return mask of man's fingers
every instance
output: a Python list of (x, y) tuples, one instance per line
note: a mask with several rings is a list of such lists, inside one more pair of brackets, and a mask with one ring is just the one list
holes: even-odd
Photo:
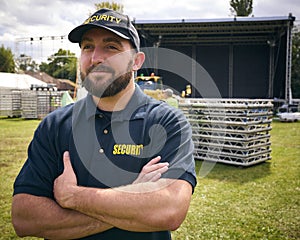
[(169, 164), (168, 162), (159, 163), (160, 159), (161, 161), (161, 156), (158, 156), (154, 158), (150, 161), (143, 167), (143, 171), (141, 172), (145, 173), (149, 173), (157, 170), (166, 166), (167, 166), (168, 168)]
[(150, 173), (148, 177), (149, 177), (148, 181), (151, 182), (155, 182), (161, 178), (162, 174), (166, 172), (168, 169), (168, 167), (166, 166), (164, 167), (163, 167), (151, 173)]
[(169, 163), (168, 162), (165, 162), (161, 163), (157, 163), (153, 165), (149, 166), (145, 165), (143, 168), (143, 172), (145, 173), (149, 173), (169, 166)]
[(157, 181), (161, 176), (164, 173), (168, 170), (168, 166), (164, 166), (154, 171), (152, 171), (144, 175), (143, 178), (145, 181), (149, 181), (149, 182), (153, 181)]
[(160, 163), (158, 162), (162, 159), (161, 158), (160, 156), (154, 158), (145, 165), (142, 169), (137, 179), (133, 182), (134, 184), (138, 183), (147, 182), (154, 182), (161, 178), (162, 174), (166, 172), (169, 168), (169, 164), (168, 162), (164, 162)]
[(161, 169), (159, 169), (155, 171), (161, 174), (165, 173), (168, 169), (168, 166), (164, 166), (164, 167), (159, 168)]
[(145, 166), (149, 166), (157, 163), (161, 160), (161, 156), (158, 156), (154, 158), (145, 165)]
[(154, 175), (149, 181), (150, 182), (155, 182), (160, 179), (162, 174), (160, 173), (158, 173)]

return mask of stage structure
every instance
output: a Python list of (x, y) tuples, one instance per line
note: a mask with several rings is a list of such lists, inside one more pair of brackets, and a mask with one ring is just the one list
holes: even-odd
[[(34, 37), (30, 37), (16, 38), (15, 43), (15, 60), (17, 65), (21, 62), (27, 60), (25, 59), (34, 60), (37, 62), (46, 62), (49, 57), (55, 53), (60, 49), (68, 50), (72, 47), (72, 43), (69, 42), (66, 35), (59, 36), (48, 36)], [(62, 57), (70, 57), (68, 56), (59, 56)]]
[[(221, 97), (226, 98), (266, 98), (271, 99), (276, 98), (290, 101), (291, 77), (291, 72), (292, 30), (295, 19), (290, 13), (288, 17), (239, 17), (224, 19), (193, 19), (171, 20), (135, 20), (134, 23), (141, 37), (142, 47), (166, 48), (183, 53), (202, 66), (212, 78), (220, 92)], [(157, 75), (162, 76), (165, 85), (167, 85), (181, 92), (187, 84), (192, 84), (192, 97), (204, 97), (196, 90), (204, 88), (200, 83), (201, 74), (192, 63), (189, 67), (191, 74), (191, 79), (184, 79), (177, 74), (160, 69), (161, 61), (159, 56), (152, 55), (147, 61), (154, 63), (153, 69), (142, 69), (139, 74), (149, 75), (146, 71), (153, 72)], [(179, 61), (177, 68), (180, 73), (181, 66)], [(176, 63), (176, 59), (172, 59)]]

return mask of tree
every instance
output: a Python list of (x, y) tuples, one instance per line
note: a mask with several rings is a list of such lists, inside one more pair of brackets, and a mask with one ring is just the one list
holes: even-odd
[(46, 72), (46, 73), (55, 78), (68, 79), (74, 82), (76, 82), (77, 59), (74, 53), (70, 52), (70, 50), (67, 50), (59, 49), (58, 52), (48, 58), (49, 63), (42, 62), (40, 66), (40, 71)]
[(10, 48), (5, 48), (4, 45), (1, 45), (0, 50), (0, 72), (4, 72), (13, 73), (15, 72), (15, 65), (14, 58), (12, 52)]
[(231, 11), (233, 15), (238, 16), (248, 16), (252, 13), (253, 9), (253, 0), (230, 0), (230, 7), (231, 5), (230, 11)]
[(293, 98), (300, 98), (300, 31), (294, 33), (292, 41), (292, 62), (291, 79), (291, 83)]
[(121, 13), (123, 13), (123, 10), (124, 6), (122, 4), (116, 3), (112, 1), (111, 3), (108, 1), (104, 2), (102, 2), (97, 4), (97, 3), (95, 4), (96, 10), (98, 10), (102, 8), (106, 8), (111, 9), (117, 11)]
[(38, 71), (38, 65), (31, 57), (24, 54), (21, 54), (17, 59), (16, 64), (18, 69), (19, 69), (26, 72), (27, 71), (35, 72)]

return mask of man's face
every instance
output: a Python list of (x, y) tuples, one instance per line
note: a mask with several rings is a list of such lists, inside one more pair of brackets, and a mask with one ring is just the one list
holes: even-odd
[(131, 46), (129, 41), (118, 36), (110, 31), (100, 28), (94, 28), (89, 30), (83, 35), (81, 43), (81, 57), (80, 61), (81, 69), (81, 78), (83, 81), (83, 86), (93, 95), (101, 98), (113, 96), (126, 88), (132, 78), (132, 70), (134, 55), (134, 51)]

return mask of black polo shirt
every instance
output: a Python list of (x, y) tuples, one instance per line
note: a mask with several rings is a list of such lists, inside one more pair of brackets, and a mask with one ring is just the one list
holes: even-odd
[[(137, 85), (135, 91), (125, 110), (114, 112), (107, 112), (99, 110), (94, 103), (91, 95), (75, 103), (59, 109), (51, 113), (40, 123), (28, 148), (28, 158), (16, 179), (14, 186), (14, 194), (23, 193), (47, 197), (54, 199), (53, 192), (53, 182), (63, 171), (63, 152), (69, 150), (73, 168), (77, 177), (78, 185), (101, 188), (110, 188), (132, 183), (137, 177), (143, 166), (153, 158), (161, 155), (162, 162), (170, 162), (169, 170), (162, 177), (167, 178), (182, 179), (188, 181), (194, 189), (196, 182), (196, 177), (193, 155), (193, 145), (190, 125), (180, 110), (171, 107), (165, 103), (153, 99), (145, 95)], [(126, 231), (116, 228), (82, 239), (126, 239), (130, 240), (139, 239), (147, 240), (148, 239), (162, 240), (170, 239), (170, 232), (166, 231), (150, 233), (142, 233)]]

